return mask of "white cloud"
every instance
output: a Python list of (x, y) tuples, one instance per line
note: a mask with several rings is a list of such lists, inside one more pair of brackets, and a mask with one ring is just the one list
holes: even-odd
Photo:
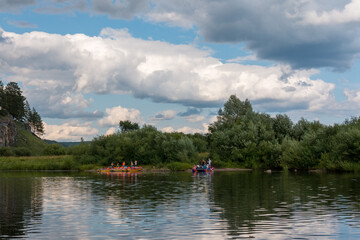
[(89, 122), (85, 123), (80, 123), (76, 121), (75, 121), (64, 123), (60, 125), (51, 125), (44, 123), (45, 133), (43, 137), (45, 139), (47, 139), (59, 141), (80, 141), (82, 137), (85, 140), (91, 140), (94, 135), (98, 134), (98, 129), (91, 127)]
[(111, 135), (115, 133), (116, 133), (116, 128), (114, 127), (112, 127), (108, 129), (104, 135), (106, 136)]
[(212, 124), (217, 121), (217, 116), (213, 116), (209, 119), (208, 123), (204, 123), (202, 124), (203, 128), (203, 132), (204, 134), (209, 133), (208, 127), (209, 129), (210, 124)]
[[(227, 43), (231, 42), (243, 44), (260, 59), (275, 61), (288, 64), (295, 68), (305, 68), (328, 67), (343, 71), (351, 67), (354, 59), (358, 58), (360, 52), (359, 45), (360, 40), (359, 31), (359, 24), (345, 24), (360, 22), (360, 0), (300, 0), (272, 0), (268, 1), (258, 0), (247, 1), (229, 0), (225, 1), (203, 0), (184, 0), (180, 1), (158, 0), (79, 0), (39, 1), (33, 0), (25, 1), (3, 0), (0, 11), (18, 10), (30, 6), (35, 6), (34, 11), (53, 14), (85, 12), (91, 15), (98, 14), (104, 14), (112, 18), (126, 19), (130, 20), (135, 17), (152, 22), (160, 22), (172, 26), (178, 26), (188, 29), (196, 29), (197, 33), (206, 41)], [(337, 24), (343, 24), (340, 28)]]
[(188, 122), (200, 122), (204, 120), (205, 118), (204, 116), (200, 115), (192, 115), (184, 117)]
[(302, 23), (313, 25), (337, 24), (340, 24), (352, 22), (360, 22), (360, 0), (352, 0), (350, 3), (346, 4), (342, 10), (337, 9), (333, 9), (330, 11), (322, 11), (319, 13), (316, 11), (311, 11), (305, 12), (303, 18)]
[(107, 116), (99, 120), (98, 122), (100, 126), (118, 126), (120, 121), (123, 121), (128, 120), (132, 122), (143, 123), (141, 119), (141, 114), (139, 110), (130, 108), (131, 109), (120, 107), (122, 106), (116, 106), (118, 107), (108, 108), (106, 110)]
[(360, 90), (354, 90), (344, 89), (344, 94), (347, 98), (349, 102), (355, 103), (356, 105), (360, 106)]
[(252, 54), (254, 55), (249, 55), (245, 56), (237, 57), (236, 58), (227, 60), (226, 62), (231, 63), (240, 63), (250, 61), (255, 61), (259, 59), (255, 56), (257, 55)]
[(193, 128), (186, 126), (178, 129), (177, 128), (177, 132), (182, 132), (186, 134), (204, 133), (205, 132), (201, 129)]
[[(137, 97), (146, 97), (158, 102), (174, 102), (189, 106), (206, 107), (220, 106), (232, 93), (243, 99), (247, 98), (265, 108), (278, 108), (283, 110), (297, 108), (315, 110), (323, 107), (327, 102), (334, 88), (334, 84), (327, 83), (320, 79), (312, 80), (311, 76), (316, 72), (312, 70), (294, 70), (284, 65), (269, 66), (252, 66), (233, 63), (222, 63), (219, 59), (209, 56), (210, 52), (198, 49), (189, 45), (176, 45), (164, 42), (138, 39), (133, 37), (125, 30), (116, 30), (108, 28), (103, 30), (99, 37), (90, 37), (82, 34), (68, 35), (49, 34), (42, 32), (35, 32), (20, 34), (2, 32), (2, 37), (7, 41), (0, 41), (0, 50), (1, 54), (0, 69), (5, 76), (4, 81), (20, 81), (25, 87), (28, 99), (50, 117), (85, 116), (101, 117), (100, 113), (87, 113), (82, 110), (90, 105), (91, 101), (83, 97), (87, 93), (112, 94), (130, 93)], [(99, 122), (105, 125), (112, 125), (121, 119), (113, 119), (106, 117)]]
[(153, 121), (171, 120), (176, 116), (176, 111), (172, 110), (164, 110), (166, 111), (159, 112), (155, 114), (152, 118)]
[(160, 130), (160, 131), (169, 133), (174, 132), (181, 132), (187, 134), (204, 133), (208, 132), (207, 131), (207, 127), (205, 132), (205, 128), (203, 129), (192, 128), (187, 126), (186, 126), (179, 128), (176, 130), (172, 127), (169, 126), (161, 129)]
[(167, 126), (169, 127), (165, 127), (161, 129), (160, 130), (160, 131), (168, 133), (175, 132), (175, 129), (173, 127)]

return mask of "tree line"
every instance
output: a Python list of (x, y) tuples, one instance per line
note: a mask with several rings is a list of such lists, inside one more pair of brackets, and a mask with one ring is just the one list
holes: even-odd
[[(162, 166), (172, 164), (179, 164), (184, 168), (210, 157), (215, 167), (233, 167), (283, 169), (306, 169), (321, 168), (338, 170), (360, 170), (360, 117), (354, 117), (339, 124), (325, 125), (317, 121), (309, 121), (303, 118), (295, 123), (285, 114), (278, 114), (274, 116), (264, 113), (254, 111), (249, 100), (242, 101), (235, 95), (231, 95), (228, 100), (218, 112), (217, 120), (209, 126), (209, 132), (205, 134), (164, 133), (149, 125), (140, 126), (136, 123), (128, 121), (119, 121), (119, 131), (112, 135), (95, 137), (91, 142), (83, 142), (76, 146), (65, 148), (59, 145), (49, 145), (43, 152), (48, 155), (57, 155), (68, 154), (73, 155), (80, 164), (87, 164), (108, 165), (112, 162), (137, 161), (141, 164)], [(0, 80), (0, 116), (10, 115), (15, 119), (29, 125), (33, 133), (44, 134), (43, 124), (40, 115), (29, 104), (16, 83), (10, 82), (5, 87)]]
[(0, 116), (10, 116), (14, 119), (20, 122), (27, 124), (30, 128), (33, 133), (37, 135), (44, 135), (44, 126), (41, 117), (35, 108), (31, 108), (23, 93), (21, 89), (16, 82), (10, 82), (5, 86), (0, 79)]
[(193, 164), (205, 158), (211, 157), (216, 167), (235, 167), (275, 169), (309, 169), (318, 168), (348, 170), (360, 169), (360, 118), (354, 117), (339, 124), (335, 124), (330, 126), (322, 124), (318, 121), (309, 121), (303, 118), (295, 123), (285, 114), (278, 114), (272, 117), (268, 114), (254, 111), (249, 100), (242, 101), (233, 94), (218, 112), (217, 120), (209, 126), (209, 134), (202, 134), (164, 133), (151, 126), (146, 125), (142, 127), (128, 121), (119, 121), (119, 132), (109, 136), (98, 136), (91, 143), (80, 145), (72, 149), (72, 153), (83, 163), (95, 163), (106, 165), (114, 161), (136, 161), (153, 165), (177, 162)]

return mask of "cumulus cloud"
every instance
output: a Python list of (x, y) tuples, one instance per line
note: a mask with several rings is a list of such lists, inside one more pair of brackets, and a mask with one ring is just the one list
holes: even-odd
[(123, 121), (128, 120), (132, 122), (143, 123), (141, 119), (141, 114), (139, 110), (135, 109), (130, 109), (119, 106), (111, 108), (107, 108), (106, 111), (107, 116), (106, 116), (98, 121), (99, 125), (102, 126), (118, 126), (120, 121)]
[(345, 89), (344, 92), (344, 94), (347, 98), (349, 102), (354, 103), (358, 106), (360, 106), (360, 90), (353, 90)]
[(168, 133), (175, 132), (174, 128), (169, 126), (167, 127), (163, 127), (165, 128), (160, 129), (160, 131)]
[[(25, 88), (29, 101), (36, 104), (48, 117), (66, 117), (84, 114), (84, 108), (90, 106), (91, 100), (83, 96), (88, 93), (104, 94), (109, 93), (118, 94), (127, 93), (139, 98), (149, 98), (156, 102), (180, 103), (186, 106), (197, 107), (217, 107), (222, 105), (231, 94), (235, 94), (241, 99), (247, 98), (261, 107), (265, 110), (270, 109), (277, 109), (282, 112), (293, 108), (315, 110), (324, 106), (332, 95), (334, 84), (327, 83), (320, 79), (310, 79), (317, 72), (313, 70), (295, 70), (285, 65), (263, 66), (245, 65), (234, 63), (223, 63), (218, 59), (211, 57), (209, 51), (199, 49), (190, 45), (177, 45), (164, 42), (138, 39), (133, 37), (125, 30), (103, 29), (100, 36), (90, 37), (82, 34), (68, 35), (49, 34), (42, 32), (34, 32), (19, 34), (2, 31), (2, 37), (7, 41), (0, 41), (0, 70), (6, 76), (5, 81), (12, 81), (21, 82)], [(114, 125), (110, 118), (105, 118), (100, 122), (105, 125)], [(95, 117), (101, 117), (101, 112), (91, 113)]]
[[(322, 0), (318, 1), (276, 0), (267, 1), (255, 0), (246, 2), (234, 0), (225, 1), (203, 0), (196, 1), (186, 0), (176, 3), (165, 0), (153, 0), (154, 8), (147, 16), (154, 21), (164, 22), (179, 26), (186, 27), (196, 26), (200, 35), (207, 41), (213, 42), (238, 43), (245, 43), (246, 48), (254, 52), (259, 59), (273, 60), (279, 62), (289, 64), (295, 68), (307, 68), (330, 67), (336, 70), (343, 70), (349, 68), (360, 52), (360, 24), (353, 24), (339, 27), (331, 24), (359, 21), (359, 0), (352, 0), (349, 4), (346, 0), (337, 1), (333, 0), (327, 1)], [(303, 24), (304, 21), (312, 24)]]
[(312, 10), (304, 13), (302, 22), (306, 24), (315, 25), (339, 24), (355, 22), (360, 22), (360, 0), (352, 0), (351, 2), (345, 5), (343, 9), (333, 9), (330, 11), (322, 11), (319, 13), (316, 11)]
[(191, 107), (190, 107), (184, 112), (180, 112), (176, 115), (183, 117), (189, 116), (191, 115), (200, 114), (202, 111), (202, 109)]
[(43, 137), (45, 138), (43, 139), (49, 139), (59, 141), (78, 141), (82, 138), (85, 140), (91, 140), (94, 135), (98, 134), (98, 129), (94, 128), (90, 126), (91, 124), (90, 122), (84, 123), (80, 123), (76, 121), (75, 121), (64, 123), (60, 125), (52, 125), (44, 123), (45, 133)]
[(169, 120), (173, 120), (176, 115), (176, 111), (172, 110), (166, 110), (155, 114), (152, 118), (152, 120), (156, 121)]
[(108, 129), (104, 135), (106, 136), (111, 135), (115, 133), (116, 133), (117, 128), (113, 127), (112, 127)]
[(176, 130), (172, 127), (167, 127), (160, 129), (162, 132), (172, 133), (170, 132), (181, 132), (187, 134), (204, 133), (204, 130), (202, 129), (193, 128), (186, 126), (185, 127), (179, 128)]
[(188, 122), (200, 122), (204, 120), (205, 118), (204, 116), (200, 115), (191, 115), (184, 117)]
[(192, 122), (200, 122), (204, 120), (206, 118), (203, 116), (197, 114), (200, 114), (202, 111), (202, 109), (191, 107), (190, 107), (184, 112), (179, 112), (177, 115), (186, 119), (187, 121)]
[[(190, 0), (177, 1), (159, 0), (115, 0), (79, 0), (73, 1), (67, 0), (35, 1), (36, 0), (23, 1), (3, 0), (4, 4), (0, 7), (0, 11), (8, 11), (36, 4), (35, 12), (58, 13), (76, 11), (84, 11), (94, 14), (105, 14), (112, 18), (129, 19), (137, 17), (154, 22), (159, 22), (190, 29), (196, 29), (206, 42), (244, 43), (246, 48), (256, 55), (258, 59), (269, 60), (284, 64), (288, 64), (297, 69), (327, 67), (340, 71), (347, 70), (360, 55), (360, 25), (355, 23), (360, 22), (360, 0), (316, 0), (299, 1), (295, 0), (276, 0), (264, 1), (260, 0), (246, 1), (229, 0), (225, 1), (205, 0), (194, 1)], [(153, 77), (166, 76), (167, 72), (161, 72)]]
[[(205, 134), (209, 132), (208, 129), (209, 125), (217, 121), (217, 116), (213, 116), (208, 119), (204, 122), (205, 118), (206, 117), (200, 116), (201, 120), (200, 122), (203, 121), (202, 125), (201, 123), (202, 128), (197, 128), (186, 126), (175, 129), (173, 127), (169, 126), (165, 127), (160, 129), (160, 131), (169, 133), (174, 132), (181, 132), (187, 134), (194, 134), (196, 133)], [(190, 119), (191, 118), (194, 116), (190, 115)], [(197, 122), (199, 121), (191, 121), (193, 122)]]
[[(72, 92), (71, 93), (70, 89), (65, 89), (58, 86), (54, 87), (48, 86), (33, 88), (34, 84), (32, 87), (32, 89), (26, 88), (24, 92), (28, 99), (30, 99), (31, 104), (36, 107), (41, 116), (51, 118), (60, 118), (65, 119), (72, 118), (95, 119), (103, 117), (104, 113), (98, 110), (96, 110), (91, 112), (83, 110), (91, 105), (92, 99), (85, 99), (82, 93)], [(16, 81), (16, 78), (9, 78), (12, 80)], [(19, 79), (20, 82), (23, 79)]]

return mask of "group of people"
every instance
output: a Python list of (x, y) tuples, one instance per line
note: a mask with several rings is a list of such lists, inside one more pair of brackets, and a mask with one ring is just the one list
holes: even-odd
[(212, 159), (208, 158), (208, 161), (207, 161), (203, 159), (200, 163), (201, 164), (196, 165), (196, 168), (211, 169), (211, 160)]
[[(116, 167), (117, 168), (123, 168), (127, 168), (125, 161), (124, 160), (121, 167), (120, 167), (119, 162), (117, 162)], [(135, 162), (131, 161), (131, 168), (133, 168), (137, 167), (138, 162), (136, 161), (138, 160), (133, 161)], [(112, 162), (110, 167), (113, 168), (114, 168), (114, 162)]]

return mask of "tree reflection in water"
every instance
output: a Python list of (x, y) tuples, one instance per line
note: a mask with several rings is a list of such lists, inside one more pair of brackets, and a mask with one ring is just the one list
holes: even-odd
[(120, 173), (102, 174), (68, 173), (0, 173), (0, 238), (22, 236), (30, 238), (47, 238), (53, 236), (61, 236), (65, 238), (120, 238), (139, 238), (174, 239), (255, 237), (264, 239), (275, 238), (360, 238), (360, 231), (358, 227), (360, 207), (360, 176), (356, 174), (278, 173), (255, 172), (222, 172), (193, 174), (188, 172), (176, 173)]

